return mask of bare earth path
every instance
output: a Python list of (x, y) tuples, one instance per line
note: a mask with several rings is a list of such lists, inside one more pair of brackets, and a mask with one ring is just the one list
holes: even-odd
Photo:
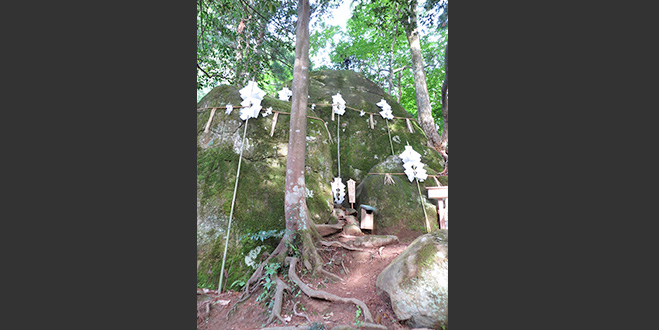
[[(286, 278), (279, 276), (293, 288), (293, 293), (285, 292), (281, 315), (287, 323), (285, 324), (276, 319), (266, 327), (266, 322), (270, 314), (265, 301), (256, 302), (260, 289), (246, 301), (240, 304), (227, 318), (227, 314), (239, 299), (241, 292), (231, 291), (218, 295), (213, 291), (204, 294), (199, 288), (197, 295), (198, 302), (210, 299), (219, 302), (210, 304), (207, 315), (202, 307), (202, 318), (198, 319), (198, 329), (207, 330), (227, 330), (260, 329), (267, 327), (277, 327), (303, 325), (309, 326), (313, 322), (323, 323), (328, 330), (339, 325), (350, 325), (357, 328), (357, 324), (364, 321), (363, 311), (358, 318), (357, 305), (346, 303), (335, 303), (307, 297)], [(320, 276), (312, 278), (298, 266), (298, 273), (303, 281), (312, 288), (325, 291), (346, 298), (355, 298), (364, 302), (369, 309), (375, 322), (391, 330), (411, 329), (409, 327), (398, 322), (388, 301), (377, 295), (375, 284), (377, 277), (384, 268), (407, 247), (415, 237), (399, 237), (400, 243), (391, 244), (380, 248), (363, 248), (367, 252), (351, 251), (338, 247), (320, 247), (327, 270), (340, 276), (346, 281), (333, 283)], [(335, 234), (327, 240), (348, 241), (340, 234)]]

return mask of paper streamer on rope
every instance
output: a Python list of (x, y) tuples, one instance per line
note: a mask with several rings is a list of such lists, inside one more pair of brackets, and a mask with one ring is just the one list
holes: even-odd
[(332, 120), (334, 120), (334, 113), (338, 114), (339, 115), (343, 115), (345, 112), (345, 101), (340, 94), (340, 92), (337, 92), (337, 94), (332, 96), (333, 101), (332, 106)]
[(266, 93), (258, 87), (258, 86), (252, 79), (245, 87), (239, 91), (240, 95), (243, 100), (240, 104), (244, 107), (240, 109), (240, 117), (242, 120), (246, 120), (249, 118), (257, 118), (260, 111), (262, 109), (261, 102)]
[(230, 115), (233, 109), (233, 107), (230, 103), (226, 105), (226, 107), (225, 114)]
[(209, 132), (209, 130), (212, 120), (213, 120), (216, 109), (217, 108), (213, 108), (211, 112), (210, 116), (205, 128), (204, 132), (207, 133)]
[(265, 112), (262, 113), (262, 117), (266, 117), (271, 114), (272, 114), (272, 109), (273, 111), (272, 107), (268, 107)]
[(331, 184), (332, 192), (334, 198), (334, 202), (337, 204), (341, 204), (344, 200), (345, 194), (345, 184), (343, 184), (340, 178), (338, 177), (337, 176)]
[(408, 144), (403, 152), (399, 156), (403, 162), (404, 171), (408, 178), (411, 183), (415, 178), (416, 181), (420, 202), (425, 218), (426, 229), (428, 233), (431, 231), (430, 223), (424, 206), (423, 199), (420, 189), (419, 181), (424, 181), (427, 177), (426, 169), (422, 168), (426, 165), (421, 162), (421, 155), (415, 151), (414, 151), (412, 147)]
[(405, 169), (404, 173), (408, 176), (408, 180), (411, 182), (415, 179), (422, 182), (427, 178), (427, 171), (423, 168), (425, 164), (421, 162), (421, 158), (420, 154), (413, 150), (412, 146), (406, 145), (404, 151), (399, 156), (403, 162), (403, 166)]
[(381, 101), (375, 104), (382, 108), (382, 110), (380, 113), (381, 116), (385, 119), (392, 119), (394, 118), (392, 113), (391, 106), (387, 103), (385, 99), (381, 99)]
[(285, 86), (282, 90), (278, 91), (278, 96), (280, 100), (288, 101), (291, 95), (292, 95), (292, 91), (290, 90), (286, 87)]

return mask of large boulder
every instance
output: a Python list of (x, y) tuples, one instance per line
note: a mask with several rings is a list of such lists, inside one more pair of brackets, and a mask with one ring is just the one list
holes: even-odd
[[(384, 175), (374, 175), (367, 176), (356, 188), (356, 205), (365, 204), (375, 208), (373, 233), (381, 235), (395, 235), (399, 237), (416, 237), (427, 232), (425, 224), (427, 214), (431, 226), (431, 230), (438, 229), (437, 201), (428, 199), (425, 187), (438, 186), (434, 179), (429, 177), (417, 186), (416, 181), (410, 182), (406, 175), (391, 175), (394, 184), (386, 184)], [(404, 173), (402, 161), (398, 156), (389, 156), (382, 162), (374, 166), (369, 173)], [(431, 151), (425, 150), (420, 153), (423, 162), (432, 155)], [(448, 185), (448, 177), (438, 177), (441, 185)], [(427, 174), (438, 174), (435, 169), (426, 166)]]
[[(413, 133), (409, 132), (405, 118), (415, 118), (408, 112), (379, 86), (358, 73), (348, 70), (310, 71), (309, 104), (317, 104), (315, 109), (319, 116), (328, 123), (328, 128), (332, 138), (331, 152), (332, 156), (331, 170), (333, 176), (338, 176), (337, 153), (337, 141), (339, 145), (341, 177), (344, 183), (349, 179), (355, 180), (358, 184), (367, 177), (370, 169), (392, 154), (392, 144), (394, 154), (397, 155), (403, 152), (407, 144), (411, 145), (415, 150), (425, 156), (424, 161), (438, 171), (443, 170), (444, 163), (440, 154), (433, 149), (427, 146), (427, 138), (418, 124), (412, 120)], [(346, 107), (364, 110), (365, 114), (360, 117), (360, 111), (347, 108), (343, 116), (335, 115), (335, 121), (331, 120), (332, 106), (320, 104), (332, 104), (332, 96), (338, 92), (346, 102)], [(385, 120), (379, 113), (382, 109), (375, 104), (383, 99), (391, 106), (393, 115), (400, 118)], [(373, 113), (374, 127), (372, 130), (369, 121), (370, 116), (365, 112)], [(337, 139), (337, 126), (340, 122), (338, 141)], [(345, 207), (350, 207), (346, 196)]]
[[(259, 253), (269, 253), (275, 248), (285, 227), (284, 214), (284, 188), (290, 115), (279, 113), (273, 136), (270, 136), (274, 115), (249, 119), (233, 213), (230, 241), (225, 268), (228, 273), (227, 288), (236, 289), (240, 286), (230, 287), (234, 283), (242, 284), (251, 274), (254, 268), (246, 264), (245, 259), (259, 246), (265, 246)], [(240, 109), (235, 109), (229, 115), (222, 107), (216, 111), (209, 133), (203, 132), (212, 111), (204, 109), (197, 114), (197, 225), (198, 287), (217, 288), (236, 178), (237, 169), (245, 122), (239, 118)], [(328, 165), (331, 161), (330, 140), (323, 122), (309, 119), (307, 126), (306, 170), (305, 174), (307, 204), (311, 218), (317, 223), (327, 223), (333, 210), (330, 182), (332, 178), (331, 171)], [(228, 103), (239, 107), (242, 100), (238, 91), (240, 87), (224, 85), (211, 90), (198, 104), (199, 108), (224, 106)], [(266, 96), (262, 102), (262, 115), (269, 106), (275, 111), (290, 113), (290, 103)], [(313, 111), (309, 111), (310, 117), (315, 115)]]
[(381, 272), (376, 281), (376, 288), (377, 292), (389, 298), (393, 309), (398, 319), (405, 322), (411, 327), (425, 327), (435, 329), (448, 329), (448, 230), (438, 230), (428, 234), (422, 235), (415, 240)]
[[(277, 92), (271, 92), (262, 100), (263, 114), (268, 107), (280, 112), (272, 137), (270, 136), (274, 115), (249, 119), (244, 147), (242, 140), (245, 122), (239, 118), (240, 108), (227, 115), (224, 108), (218, 108), (208, 133), (204, 131), (212, 110), (202, 108), (223, 107), (229, 103), (236, 107), (242, 102), (239, 91), (243, 86), (222, 85), (213, 89), (198, 102), (197, 121), (197, 224), (198, 286), (216, 289), (218, 281), (235, 182), (240, 150), (243, 146), (243, 155), (233, 214), (231, 233), (225, 269), (228, 274), (227, 288), (237, 289), (251, 274), (252, 267), (244, 262), (250, 255), (257, 264), (263, 254), (271, 252), (277, 244), (285, 226), (284, 213), (284, 189), (291, 103), (277, 99)], [(306, 167), (305, 176), (309, 214), (316, 224), (336, 223), (336, 217), (332, 215), (333, 206), (330, 182), (338, 176), (337, 143), (340, 147), (341, 180), (345, 183), (351, 178), (359, 184), (370, 177), (368, 171), (392, 153), (388, 138), (390, 132), (395, 153), (400, 154), (407, 143), (424, 156), (424, 161), (437, 171), (443, 170), (443, 160), (439, 154), (427, 146), (427, 139), (417, 124), (413, 122), (414, 132), (409, 133), (405, 119), (393, 119), (388, 122), (379, 115), (380, 108), (375, 104), (384, 98), (391, 105), (394, 116), (409, 118), (413, 117), (378, 86), (355, 71), (310, 71), (309, 104), (307, 124)], [(360, 117), (360, 112), (348, 109), (340, 119), (339, 136), (337, 140), (337, 126), (339, 119), (331, 120), (331, 106), (332, 96), (340, 92), (346, 102), (346, 106), (374, 113), (374, 129), (370, 128), (368, 114)], [(259, 84), (262, 89), (272, 91), (280, 88)], [(347, 194), (343, 206), (350, 207)]]

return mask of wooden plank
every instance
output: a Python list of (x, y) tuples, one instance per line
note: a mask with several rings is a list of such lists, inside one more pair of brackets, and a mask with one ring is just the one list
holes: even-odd
[(374, 122), (373, 115), (371, 112), (370, 117), (370, 128), (373, 129), (374, 129)]
[(349, 203), (354, 204), (355, 202), (355, 186), (356, 182), (354, 180), (350, 179), (347, 181), (348, 191)]
[(208, 121), (205, 128), (204, 132), (207, 133), (209, 132), (209, 128), (214, 117), (215, 112), (217, 108), (212, 108), (212, 109), (209, 120)]
[(428, 193), (428, 198), (433, 199), (438, 199), (447, 198), (448, 196), (448, 186), (443, 186), (441, 187), (427, 187)]
[(272, 137), (274, 132), (275, 126), (277, 122), (279, 112), (275, 112), (273, 119), (272, 124), (270, 135)]

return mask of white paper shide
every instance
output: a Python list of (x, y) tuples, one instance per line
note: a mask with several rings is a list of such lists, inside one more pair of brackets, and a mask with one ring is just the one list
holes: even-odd
[(404, 171), (407, 176), (409, 181), (411, 182), (415, 179), (422, 182), (427, 178), (427, 172), (424, 168), (425, 164), (421, 162), (421, 158), (420, 154), (413, 150), (411, 146), (407, 145), (404, 150), (399, 156), (403, 162)]
[(266, 94), (263, 90), (262, 91), (254, 81), (250, 81), (244, 88), (239, 91), (240, 95), (243, 100), (240, 104), (244, 107), (240, 109), (240, 117), (242, 120), (246, 120), (249, 118), (257, 118), (260, 111), (262, 109), (261, 102)]
[(344, 201), (345, 193), (345, 186), (339, 177), (335, 177), (331, 184), (332, 194), (334, 198), (334, 202), (338, 204), (340, 204)]
[(381, 116), (386, 119), (392, 119), (394, 118), (391, 110), (391, 106), (387, 103), (385, 99), (381, 99), (381, 101), (375, 104), (382, 108), (382, 110), (380, 113)]
[(339, 115), (343, 115), (345, 112), (345, 106), (346, 102), (345, 101), (340, 94), (341, 93), (336, 93), (338, 94), (332, 96), (333, 101), (332, 106), (333, 112)]
[(278, 98), (281, 100), (288, 101), (291, 95), (292, 95), (292, 91), (287, 88), (288, 87), (283, 87), (283, 89), (279, 91), (278, 92)]

